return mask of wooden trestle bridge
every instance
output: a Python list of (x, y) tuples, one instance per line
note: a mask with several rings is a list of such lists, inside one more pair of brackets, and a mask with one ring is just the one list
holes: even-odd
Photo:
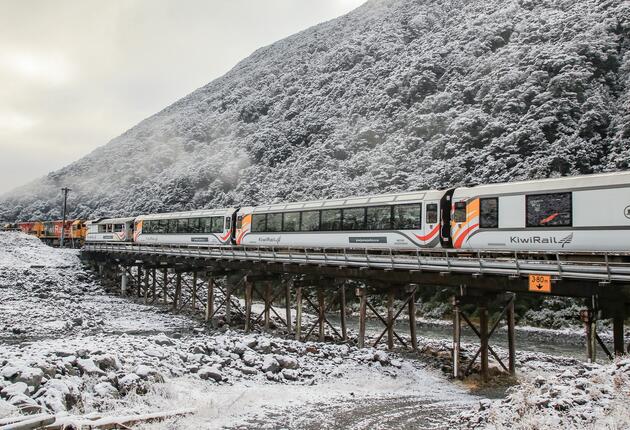
[[(373, 345), (385, 339), (390, 350), (397, 343), (416, 350), (416, 294), (424, 285), (452, 288), (453, 324), (453, 373), (457, 378), (468, 374), (478, 358), (482, 379), (488, 379), (488, 360), (491, 353), (507, 373), (515, 374), (514, 294), (545, 294), (585, 298), (585, 307), (580, 316), (585, 326), (588, 360), (594, 362), (598, 343), (609, 357), (625, 353), (624, 321), (630, 310), (630, 257), (606, 253), (543, 254), (523, 252), (479, 252), (444, 250), (401, 250), (321, 249), (232, 246), (205, 247), (122, 243), (97, 243), (83, 246), (83, 258), (97, 267), (104, 278), (120, 284), (122, 293), (133, 292), (147, 301), (167, 303), (177, 310), (186, 307), (205, 313), (205, 320), (211, 323), (218, 310), (224, 308), (227, 322), (236, 306), (235, 297), (243, 293), (245, 304), (243, 313), (244, 329), (248, 332), (259, 320), (268, 329), (272, 312), (298, 340), (315, 335), (322, 342), (325, 338), (325, 325), (339, 341), (348, 341), (346, 322), (346, 281), (354, 280), (370, 287), (371, 298), (366, 288), (355, 288), (359, 301), (359, 329), (357, 344), (362, 348), (366, 343), (366, 317), (369, 309), (383, 323), (384, 329)], [(480, 344), (477, 352), (464, 369), (460, 355), (461, 329), (465, 322), (479, 338)], [(502, 319), (506, 321), (508, 340), (508, 364), (504, 364), (489, 343)], [(327, 316), (331, 303), (326, 303), (326, 292), (332, 289), (338, 294), (340, 329), (331, 324)], [(612, 353), (597, 334), (597, 320), (613, 319)], [(395, 330), (395, 322), (406, 309), (409, 319), (409, 345)], [(387, 315), (381, 315), (370, 301), (374, 294), (387, 296)], [(308, 329), (302, 325), (302, 305), (308, 305), (318, 316)], [(251, 314), (254, 291), (266, 305), (260, 315)], [(468, 304), (476, 305), (478, 325), (461, 308)], [(280, 297), (284, 303), (286, 314), (280, 317), (273, 305)], [(317, 300), (311, 300), (302, 290), (315, 287)], [(406, 296), (403, 307), (394, 309), (395, 297)], [(491, 324), (490, 311), (500, 310), (499, 318)], [(295, 297), (295, 326), (292, 317), (291, 297)], [(182, 292), (186, 287), (190, 293), (185, 300)]]

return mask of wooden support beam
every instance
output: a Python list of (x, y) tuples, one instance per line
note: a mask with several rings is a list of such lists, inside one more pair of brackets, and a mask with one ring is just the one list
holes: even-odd
[(150, 271), (148, 267), (147, 267), (145, 271), (144, 293), (144, 303), (148, 305), (148, 296), (150, 288)]
[(123, 269), (121, 276), (121, 295), (124, 296), (126, 295), (127, 291), (128, 277), (126, 268)]
[(318, 297), (319, 322), (319, 327), (318, 340), (322, 343), (325, 339), (325, 334), (324, 330), (325, 322), (325, 300), (324, 291), (322, 287), (318, 287), (317, 291)]
[(167, 291), (168, 281), (168, 268), (164, 268), (163, 271), (162, 291), (163, 295), (163, 302), (165, 305), (168, 304), (168, 295)]
[(483, 303), (479, 308), (479, 324), (480, 344), (481, 375), (483, 382), (487, 382), (489, 379), (488, 356), (489, 354), (488, 323), (488, 311), (487, 304)]
[(417, 328), (416, 319), (416, 294), (417, 288), (415, 285), (411, 287), (409, 302), (408, 307), (408, 316), (410, 328), (410, 332), (411, 344), (413, 350), (416, 351), (418, 348), (417, 341), (416, 326)]
[(151, 297), (153, 301), (155, 300), (156, 296), (156, 284), (157, 286), (156, 271), (157, 271), (155, 267), (153, 267), (152, 270), (152, 280)]
[(387, 333), (388, 349), (392, 350), (394, 346), (394, 292), (393, 288), (388, 288), (387, 317)]
[(209, 277), (207, 284), (207, 297), (205, 317), (205, 321), (211, 323), (212, 327), (214, 327), (214, 321), (213, 317), (214, 313), (214, 281), (212, 277)]
[(244, 330), (248, 333), (251, 329), (251, 317), (252, 299), (253, 281), (247, 280), (245, 282), (245, 325)]
[(508, 304), (506, 316), (507, 324), (508, 346), (508, 351), (509, 355), (508, 360), (508, 366), (510, 375), (514, 376), (516, 374), (515, 365), (516, 348), (515, 345), (515, 313), (514, 304), (515, 298), (513, 295)]
[(291, 280), (284, 282), (285, 296), (285, 316), (287, 324), (287, 331), (290, 335), (292, 331), (292, 326), (291, 303)]
[(344, 342), (348, 340), (347, 334), (346, 317), (346, 297), (345, 284), (342, 283), (339, 288), (340, 313), (340, 319), (342, 338)]
[(196, 311), (197, 299), (197, 290), (198, 272), (194, 270), (192, 280), (192, 294), (191, 307), (193, 311)]
[(359, 317), (359, 325), (358, 348), (364, 348), (365, 344), (366, 325), (367, 305), (367, 295), (365, 289), (361, 288), (356, 288), (356, 295), (360, 298)]
[(615, 356), (620, 356), (625, 353), (624, 338), (624, 317), (620, 315), (613, 317), (613, 347)]
[(456, 378), (463, 376), (460, 368), (461, 364), (460, 360), (461, 352), (460, 354), (461, 346), (461, 313), (459, 299), (458, 297), (453, 297), (453, 356), (452, 360), (453, 364), (453, 376)]
[(139, 264), (137, 267), (137, 280), (136, 284), (137, 290), (137, 297), (140, 298), (142, 297), (141, 291), (142, 277), (142, 268)]
[(301, 340), (302, 316), (302, 287), (298, 286), (296, 289), (296, 314), (295, 337), (296, 340)]
[(176, 280), (175, 293), (173, 301), (173, 309), (175, 312), (178, 308), (179, 303), (181, 298), (181, 285), (182, 281), (181, 277), (182, 273), (178, 271), (177, 273), (176, 271)]
[(266, 281), (265, 280), (264, 301), (264, 330), (270, 330), (270, 309), (272, 305), (272, 284), (270, 280)]

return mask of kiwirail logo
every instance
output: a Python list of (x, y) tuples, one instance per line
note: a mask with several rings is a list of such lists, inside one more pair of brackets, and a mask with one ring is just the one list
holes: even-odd
[(510, 243), (515, 244), (560, 244), (562, 249), (568, 244), (572, 243), (573, 237), (573, 233), (568, 235), (560, 238), (553, 236), (534, 236), (523, 238), (524, 237), (512, 236), (510, 238)]
[(626, 218), (630, 219), (630, 205), (628, 206), (626, 206), (624, 210), (624, 214)]

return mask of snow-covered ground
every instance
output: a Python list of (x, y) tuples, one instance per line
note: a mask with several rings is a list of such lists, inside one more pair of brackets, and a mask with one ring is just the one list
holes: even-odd
[[(298, 342), (265, 333), (246, 334), (233, 328), (209, 329), (202, 322), (188, 316), (172, 314), (162, 307), (146, 305), (106, 293), (94, 275), (82, 267), (76, 251), (49, 248), (33, 238), (16, 233), (0, 233), (0, 424), (24, 413), (56, 414), (67, 422), (105, 417), (195, 409), (194, 413), (144, 425), (148, 428), (313, 428), (508, 428), (572, 428), (625, 428), (630, 422), (625, 406), (630, 396), (630, 360), (604, 365), (589, 365), (572, 358), (521, 350), (517, 355), (519, 383), (503, 394), (505, 383), (480, 390), (473, 379), (462, 383), (448, 379), (449, 339), (420, 338), (421, 355), (389, 353), (381, 350), (326, 343)], [(463, 356), (474, 355), (475, 344), (463, 344)], [(505, 349), (495, 345), (498, 355), (505, 356)]]

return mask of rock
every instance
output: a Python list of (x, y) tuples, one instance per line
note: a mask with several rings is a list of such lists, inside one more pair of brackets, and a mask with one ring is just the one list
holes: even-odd
[(157, 344), (161, 346), (170, 346), (174, 345), (174, 343), (172, 339), (171, 339), (163, 333), (162, 333), (155, 336), (153, 337), (153, 341)]
[(267, 355), (263, 360), (262, 367), (261, 365), (261, 370), (264, 372), (269, 372), (276, 373), (280, 370), (280, 366), (278, 362), (273, 356)]
[(161, 350), (154, 348), (148, 348), (143, 351), (145, 355), (162, 359), (162, 358), (166, 357), (166, 353), (162, 350)]
[(35, 414), (41, 412), (42, 408), (36, 401), (29, 397), (23, 394), (19, 394), (9, 399), (8, 403), (18, 408), (21, 413), (28, 414)]
[(94, 392), (97, 397), (104, 398), (116, 398), (120, 397), (120, 393), (111, 383), (107, 382), (103, 382), (96, 384), (93, 388)]
[(258, 355), (253, 352), (247, 351), (243, 354), (242, 359), (243, 363), (248, 366), (252, 367), (256, 365), (258, 361)]
[(6, 379), (11, 379), (19, 373), (20, 369), (19, 367), (13, 366), (8, 365), (3, 367), (1, 372), (0, 373), (1, 376)]
[(213, 366), (208, 366), (201, 368), (198, 372), (199, 378), (206, 380), (211, 379), (215, 381), (215, 382), (219, 382), (223, 380), (223, 377), (219, 369)]
[(93, 359), (95, 363), (101, 370), (105, 371), (114, 370), (118, 370), (121, 368), (121, 364), (117, 356), (109, 354), (94, 356)]
[(265, 375), (268, 380), (278, 382), (282, 379), (281, 375), (277, 374), (275, 374), (272, 372), (266, 372), (266, 374)]
[(98, 367), (95, 363), (93, 359), (89, 358), (77, 358), (77, 365), (81, 371), (85, 374), (92, 375), (105, 375), (105, 372)]
[(238, 369), (244, 374), (247, 375), (254, 375), (258, 373), (258, 371), (256, 368), (247, 366), (244, 366)]
[(160, 372), (156, 369), (145, 365), (139, 365), (134, 372), (144, 380), (147, 380), (151, 382), (164, 382), (164, 378)]
[(29, 395), (29, 389), (27, 384), (23, 382), (17, 382), (9, 385), (1, 390), (0, 393), (3, 397), (7, 398), (11, 398), (17, 395)]
[(131, 392), (135, 391), (139, 394), (146, 394), (146, 388), (142, 382), (141, 377), (134, 373), (130, 373), (118, 379), (119, 391), (122, 395), (126, 395)]
[(288, 380), (293, 381), (298, 380), (299, 376), (299, 375), (298, 371), (293, 369), (286, 368), (281, 371), (283, 377)]
[(48, 409), (56, 413), (67, 411), (73, 407), (78, 403), (80, 396), (78, 392), (66, 381), (58, 379), (51, 379), (36, 395), (38, 402)]
[(386, 352), (378, 350), (374, 354), (373, 360), (378, 362), (382, 365), (386, 365), (390, 363), (390, 358), (389, 356)]
[(245, 343), (239, 342), (234, 345), (232, 349), (232, 352), (240, 357), (242, 357), (245, 352), (249, 349), (247, 345)]
[(257, 343), (254, 347), (253, 349), (263, 353), (269, 353), (271, 350), (271, 343), (268, 339), (264, 338), (260, 338)]
[(83, 319), (81, 317), (77, 317), (72, 319), (72, 324), (75, 326), (82, 326), (83, 324)]
[(39, 389), (44, 374), (42, 370), (38, 368), (32, 367), (21, 367), (17, 375), (12, 378), (14, 382), (23, 382), (30, 386), (35, 390)]
[(299, 365), (297, 360), (293, 358), (288, 356), (276, 355), (275, 358), (279, 364), (282, 369), (296, 369), (300, 366)]

